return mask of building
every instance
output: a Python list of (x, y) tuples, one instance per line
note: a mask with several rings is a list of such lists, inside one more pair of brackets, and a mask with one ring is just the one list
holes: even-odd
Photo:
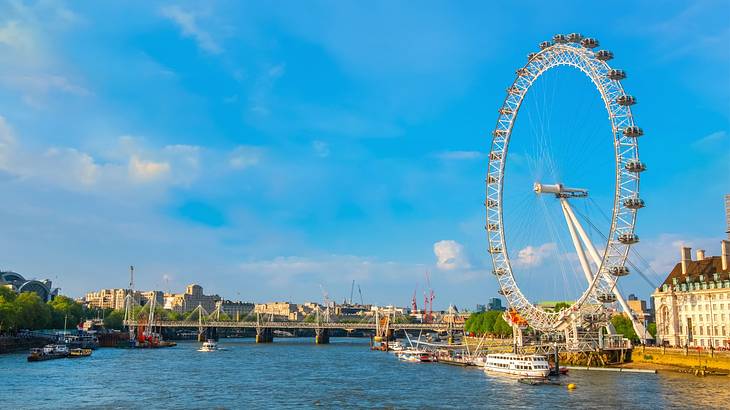
[(506, 310), (506, 308), (502, 306), (502, 302), (500, 298), (490, 298), (487, 305), (487, 310), (491, 310), (504, 311)]
[(721, 255), (707, 257), (702, 249), (696, 250), (696, 260), (691, 260), (691, 248), (681, 246), (681, 258), (658, 289), (652, 294), (656, 311), (657, 343), (671, 346), (710, 347), (730, 347), (730, 241), (724, 239), (721, 243)]
[[(129, 289), (115, 288), (104, 289), (94, 292), (87, 292), (83, 299), (89, 308), (110, 309), (125, 309), (125, 300), (130, 291)], [(135, 304), (143, 305), (149, 302), (153, 297), (156, 298), (156, 303), (161, 307), (164, 303), (164, 294), (160, 291), (133, 291), (133, 299)]]
[(626, 302), (632, 312), (634, 313), (635, 317), (643, 323), (650, 323), (654, 322), (654, 312), (652, 306), (647, 305), (646, 301), (638, 299), (634, 294), (629, 294)]
[(164, 296), (164, 301), (163, 305), (165, 309), (183, 313), (193, 310), (199, 306), (201, 306), (206, 312), (210, 313), (214, 311), (216, 307), (216, 303), (221, 300), (221, 297), (217, 295), (204, 295), (202, 286), (195, 284), (191, 284), (186, 287), (185, 293), (179, 294), (174, 294), (166, 293)]
[(10, 271), (0, 271), (0, 286), (6, 287), (18, 293), (27, 292), (35, 292), (44, 302), (48, 302), (58, 295), (59, 288), (52, 288), (52, 282), (48, 279), (40, 281), (41, 280), (28, 280), (18, 273)]
[(225, 300), (219, 300), (216, 304), (216, 309), (220, 309), (221, 312), (225, 314), (230, 318), (236, 320), (240, 320), (244, 318), (252, 313), (255, 307), (255, 303), (237, 301)]
[[(487, 310), (486, 305), (482, 304), (477, 304), (476, 307), (475, 312), (478, 313), (484, 312)], [(500, 303), (501, 305), (501, 302)]]

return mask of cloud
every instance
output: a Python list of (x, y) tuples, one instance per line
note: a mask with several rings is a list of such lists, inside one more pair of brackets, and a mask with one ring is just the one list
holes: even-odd
[(446, 160), (465, 160), (480, 159), (484, 157), (484, 153), (477, 151), (445, 151), (437, 154), (436, 156), (441, 159)]
[(717, 131), (696, 140), (692, 144), (693, 148), (703, 150), (708, 149), (712, 149), (719, 145), (727, 139), (727, 131)]
[(196, 13), (186, 11), (177, 6), (166, 6), (161, 9), (162, 15), (177, 24), (181, 31), (183, 37), (191, 38), (195, 41), (199, 48), (211, 54), (219, 54), (223, 52), (222, 48), (207, 31), (205, 31), (198, 26)]
[(231, 168), (241, 170), (254, 166), (258, 164), (263, 154), (263, 149), (259, 147), (249, 146), (238, 146), (231, 153), (228, 161)]
[(0, 45), (2, 45), (16, 49), (16, 50), (28, 52), (34, 50), (34, 45), (33, 36), (16, 21), (11, 20), (6, 22), (3, 26), (0, 26)]
[(324, 158), (328, 157), (330, 153), (329, 146), (326, 142), (318, 140), (316, 140), (312, 142), (312, 147), (315, 153), (318, 157)]
[(465, 254), (463, 245), (453, 240), (442, 240), (433, 244), (433, 251), (437, 260), (436, 265), (438, 269), (445, 270), (467, 269), (471, 267)]
[(166, 162), (161, 162), (147, 161), (140, 159), (137, 155), (133, 155), (129, 161), (129, 174), (136, 180), (145, 182), (160, 179), (167, 176), (170, 172), (170, 165)]
[(688, 241), (685, 235), (670, 233), (664, 233), (653, 239), (642, 238), (643, 240), (635, 247), (641, 256), (637, 257), (633, 251), (629, 259), (640, 268), (645, 273), (650, 273), (658, 279), (663, 280), (680, 260), (680, 248), (684, 246), (692, 247), (692, 259), (696, 258), (695, 253), (697, 249), (704, 249), (707, 257), (720, 254), (720, 242), (719, 238), (696, 237)]
[(543, 263), (546, 258), (555, 253), (557, 247), (555, 243), (549, 242), (536, 247), (531, 245), (529, 245), (518, 251), (517, 258), (512, 260), (512, 264), (517, 267), (522, 267), (531, 268), (539, 266)]

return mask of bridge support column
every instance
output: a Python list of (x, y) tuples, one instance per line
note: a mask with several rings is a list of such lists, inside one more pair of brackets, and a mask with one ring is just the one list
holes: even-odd
[(273, 330), (270, 328), (257, 328), (256, 341), (256, 343), (272, 343), (273, 341)]
[(208, 340), (213, 340), (218, 341), (219, 338), (217, 332), (217, 328), (211, 327), (207, 327), (200, 330), (199, 329), (198, 336), (198, 341), (200, 342), (204, 342)]
[(328, 329), (317, 328), (316, 330), (315, 328), (315, 343), (318, 344), (329, 344), (330, 340), (329, 332)]

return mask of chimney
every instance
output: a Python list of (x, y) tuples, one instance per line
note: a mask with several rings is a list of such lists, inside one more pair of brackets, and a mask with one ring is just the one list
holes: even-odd
[(696, 257), (697, 261), (701, 261), (705, 259), (705, 250), (701, 249), (697, 249), (696, 252)]
[(689, 262), (691, 262), (691, 248), (682, 246), (681, 249), (681, 259), (682, 275), (686, 275), (688, 271)]
[(723, 240), (721, 243), (721, 252), (722, 270), (726, 271), (728, 270), (728, 266), (730, 262), (730, 241), (728, 240)]

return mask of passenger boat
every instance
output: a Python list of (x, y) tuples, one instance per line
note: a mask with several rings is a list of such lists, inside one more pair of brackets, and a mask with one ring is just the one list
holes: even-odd
[(30, 353), (27, 359), (30, 362), (41, 361), (47, 360), (64, 358), (69, 355), (69, 351), (67, 347), (68, 346), (56, 344), (50, 344), (52, 345), (47, 345), (42, 348), (34, 348), (30, 350)]
[(420, 362), (422, 354), (426, 354), (427, 352), (408, 348), (396, 353), (399, 360), (410, 362)]
[(399, 341), (395, 341), (389, 344), (388, 345), (388, 349), (394, 353), (396, 353), (401, 352), (405, 350), (405, 346), (400, 342)]
[(203, 343), (200, 349), (197, 350), (200, 352), (212, 352), (218, 350), (218, 346), (216, 341), (212, 340), (207, 340), (207, 341)]
[(73, 358), (86, 357), (91, 356), (92, 352), (92, 348), (73, 348), (69, 350), (68, 358)]
[(550, 372), (550, 368), (546, 357), (538, 355), (523, 355), (506, 353), (504, 354), (488, 354), (486, 360), (484, 367), (485, 371), (524, 377), (530, 377), (547, 378)]
[(419, 356), (419, 360), (422, 362), (437, 362), (438, 358), (433, 353), (428, 351), (423, 351)]

